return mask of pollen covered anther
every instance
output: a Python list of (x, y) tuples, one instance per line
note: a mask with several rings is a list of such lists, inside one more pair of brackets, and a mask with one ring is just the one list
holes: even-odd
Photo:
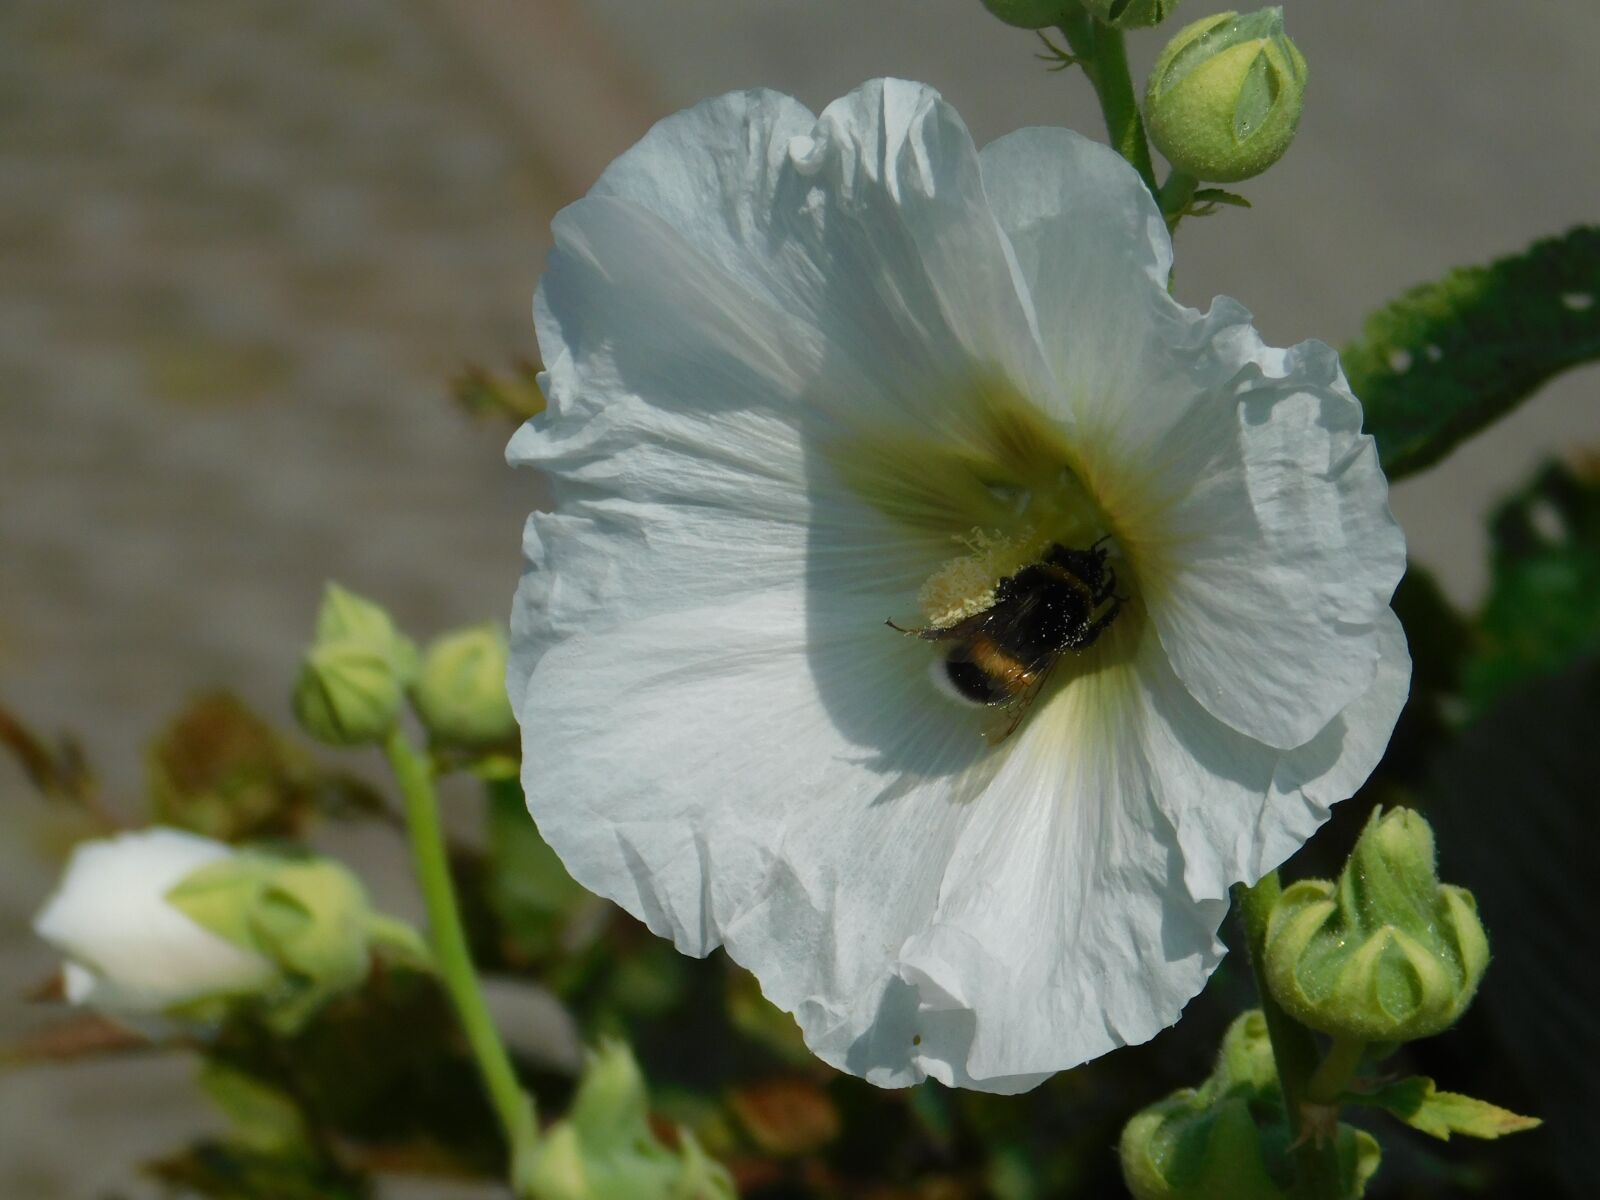
[(996, 598), (995, 591), (1000, 581), (1042, 557), (1049, 541), (1031, 533), (1014, 537), (974, 528), (960, 540), (968, 552), (946, 561), (924, 584), (918, 593), (918, 604), (931, 626), (947, 626), (992, 607)]

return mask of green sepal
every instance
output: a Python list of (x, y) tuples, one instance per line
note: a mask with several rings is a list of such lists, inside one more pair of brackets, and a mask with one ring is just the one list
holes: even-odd
[(1455, 446), (1516, 407), (1547, 380), (1566, 369), (1600, 357), (1600, 226), (1580, 226), (1560, 236), (1537, 242), (1525, 251), (1484, 265), (1456, 269), (1438, 281), (1415, 288), (1367, 318), (1361, 336), (1343, 349), (1341, 357), (1353, 390), (1363, 403), (1366, 430), (1376, 438), (1383, 469), (1393, 481), (1441, 460)]
[(1540, 1127), (1542, 1119), (1517, 1114), (1488, 1102), (1457, 1093), (1438, 1091), (1432, 1079), (1414, 1075), (1391, 1083), (1374, 1092), (1366, 1093), (1350, 1092), (1341, 1096), (1341, 1103), (1380, 1108), (1390, 1113), (1412, 1127), (1441, 1140), (1448, 1141), (1453, 1134), (1488, 1140)]
[(202, 927), (270, 961), (280, 972), (280, 984), (261, 996), (263, 1018), (286, 1033), (295, 1030), (329, 998), (357, 988), (369, 973), (374, 950), (412, 966), (424, 966), (429, 958), (420, 936), (393, 919), (374, 913), (359, 879), (338, 864), (322, 858), (289, 858), (247, 850), (196, 870), (166, 893), (166, 900)]

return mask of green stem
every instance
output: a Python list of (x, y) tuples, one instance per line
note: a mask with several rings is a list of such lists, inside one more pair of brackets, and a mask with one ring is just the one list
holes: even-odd
[(1339, 1096), (1345, 1092), (1359, 1067), (1366, 1050), (1366, 1043), (1355, 1039), (1335, 1037), (1327, 1054), (1308, 1082), (1308, 1096), (1314, 1103), (1337, 1104)]
[(1192, 203), (1199, 182), (1197, 178), (1174, 169), (1156, 195), (1170, 232), (1174, 231)]
[(1253, 976), (1266, 1023), (1291, 1130), (1296, 1144), (1294, 1152), (1296, 1200), (1342, 1200), (1343, 1190), (1335, 1141), (1331, 1137), (1320, 1142), (1306, 1126), (1305, 1104), (1310, 1100), (1310, 1081), (1321, 1059), (1313, 1033), (1293, 1020), (1274, 1000), (1265, 976), (1265, 946), (1268, 920), (1282, 890), (1276, 871), (1270, 873), (1253, 887), (1235, 886), (1234, 898), (1246, 935)]
[(1136, 170), (1153, 194), (1159, 195), (1152, 161), (1128, 65), (1122, 31), (1099, 22), (1082, 9), (1072, 8), (1063, 19), (1060, 29), (1074, 55), (1082, 65), (1095, 91), (1103, 112), (1110, 143)]
[(539, 1137), (533, 1102), (517, 1080), (512, 1063), (491, 1019), (470, 955), (454, 891), (430, 765), (396, 727), (387, 734), (383, 748), (403, 794), (414, 867), (426, 906), (435, 965), (454, 1007), (503, 1130), (510, 1150), (513, 1184), (522, 1177)]

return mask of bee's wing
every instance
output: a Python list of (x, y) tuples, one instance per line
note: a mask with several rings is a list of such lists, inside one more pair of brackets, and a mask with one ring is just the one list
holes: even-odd
[[(972, 632), (982, 632), (999, 644), (1020, 655), (1026, 652), (1024, 648), (1037, 643), (1037, 635), (1029, 631), (1039, 617), (1039, 609), (1046, 603), (1037, 592), (1023, 592), (981, 614), (985, 624)], [(1046, 668), (1055, 657), (1054, 652), (1042, 652), (1025, 661), (1029, 672), (1037, 672)]]
[(984, 734), (985, 739), (992, 747), (1006, 740), (1017, 729), (1026, 713), (1045, 688), (1053, 668), (1060, 657), (1052, 654), (1043, 665), (1034, 681), (1018, 696), (1001, 710), (1009, 716), (1004, 728), (997, 732), (992, 728)]

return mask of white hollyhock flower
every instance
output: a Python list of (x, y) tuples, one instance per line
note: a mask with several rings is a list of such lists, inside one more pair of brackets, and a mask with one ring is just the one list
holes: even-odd
[[(1410, 660), (1388, 600), (1403, 568), (1403, 543), (1359, 408), (1327, 346), (1266, 347), (1232, 300), (1201, 314), (1169, 298), (1170, 243), (1161, 216), (1133, 171), (1108, 149), (1061, 129), (1025, 129), (978, 151), (956, 114), (925, 86), (880, 80), (814, 114), (770, 91), (726, 95), (662, 122), (554, 222), (556, 246), (535, 304), (550, 409), (513, 439), (510, 458), (548, 472), (556, 510), (531, 517), (515, 614), (511, 691), (525, 734), (525, 779), (534, 818), (574, 875), (695, 955), (726, 945), (827, 1061), (885, 1086), (923, 1079), (1008, 1092), (1169, 1025), (1217, 964), (1228, 887), (1278, 865), (1364, 780), (1383, 750), (1407, 691)], [(884, 626), (947, 626), (996, 602), (995, 585), (1055, 547), (1103, 551), (1124, 604), (1092, 646), (1061, 655), (1023, 719), (956, 702), (939, 683), (952, 642), (907, 637)]]
[(200, 868), (231, 857), (235, 852), (226, 844), (175, 829), (154, 828), (84, 843), (75, 848), (58, 888), (34, 920), (35, 932), (65, 957), (64, 976), (67, 999), (113, 1016), (137, 1018), (154, 1016), (201, 998), (255, 992), (275, 982), (279, 974), (272, 962), (204, 928), (167, 901), (167, 893)]

